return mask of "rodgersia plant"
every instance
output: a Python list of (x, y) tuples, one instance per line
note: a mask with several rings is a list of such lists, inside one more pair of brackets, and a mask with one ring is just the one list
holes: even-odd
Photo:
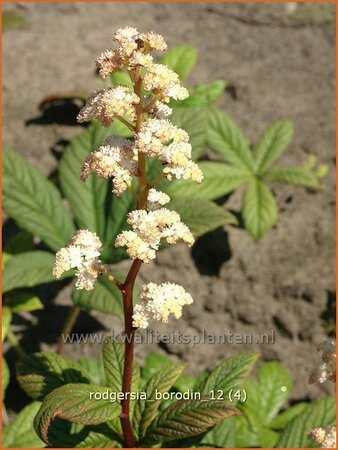
[[(93, 290), (98, 276), (105, 276), (120, 289), (123, 298), (125, 350), (124, 354), (121, 411), (120, 418), (125, 447), (134, 447), (136, 443), (131, 421), (129, 393), (132, 387), (133, 359), (134, 347), (133, 338), (136, 328), (147, 328), (150, 320), (168, 321), (170, 315), (180, 318), (182, 314), (182, 307), (193, 302), (191, 295), (181, 286), (166, 282), (159, 285), (152, 283), (143, 286), (138, 303), (133, 307), (133, 291), (136, 278), (143, 263), (147, 264), (156, 258), (156, 252), (164, 239), (168, 245), (183, 239), (190, 247), (194, 242), (194, 237), (177, 212), (164, 207), (170, 200), (168, 195), (155, 189), (162, 177), (169, 179), (190, 179), (200, 183), (203, 178), (202, 172), (191, 159), (191, 147), (187, 132), (173, 125), (167, 118), (172, 112), (167, 104), (171, 99), (182, 100), (188, 97), (188, 91), (180, 85), (179, 76), (165, 65), (154, 63), (151, 51), (164, 51), (167, 46), (162, 36), (154, 33), (140, 33), (134, 28), (126, 27), (117, 31), (114, 38), (118, 45), (118, 49), (105, 51), (97, 58), (96, 63), (102, 78), (120, 69), (127, 71), (132, 81), (133, 93), (125, 86), (110, 87), (95, 92), (90, 96), (78, 116), (80, 123), (95, 118), (106, 128), (115, 120), (122, 122), (134, 133), (133, 141), (109, 136), (97, 151), (93, 151), (84, 161), (80, 175), (84, 183), (90, 174), (105, 179), (112, 178), (112, 195), (122, 196), (128, 188), (133, 192), (136, 202), (136, 209), (128, 213), (127, 221), (131, 229), (122, 231), (115, 240), (115, 247), (125, 247), (129, 256), (133, 261), (124, 282), (117, 281), (110, 273), (109, 266), (101, 263), (100, 258), (101, 241), (95, 233), (89, 230), (79, 230), (63, 249), (57, 251), (53, 274), (59, 279), (66, 270), (75, 269), (77, 289)], [(157, 171), (151, 180), (147, 178), (147, 160), (152, 158), (159, 162)]]

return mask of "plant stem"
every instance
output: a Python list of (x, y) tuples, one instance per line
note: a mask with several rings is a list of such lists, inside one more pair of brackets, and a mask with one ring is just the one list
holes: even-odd
[(19, 357), (24, 357), (26, 354), (20, 343), (18, 339), (11, 329), (9, 329), (7, 333), (7, 337), (11, 345), (16, 352)]
[(59, 354), (62, 354), (64, 347), (64, 336), (70, 333), (72, 330), (79, 314), (81, 309), (77, 306), (72, 306), (68, 314), (65, 322), (62, 329), (61, 334), (58, 340), (57, 348), (56, 352)]
[[(125, 344), (124, 363), (122, 387), (123, 399), (121, 402), (121, 411), (120, 420), (123, 433), (124, 444), (125, 448), (132, 448), (136, 446), (136, 442), (133, 431), (130, 419), (130, 395), (132, 384), (132, 375), (134, 351), (134, 342), (133, 313), (133, 294), (134, 284), (142, 264), (142, 260), (135, 258), (127, 275), (124, 285), (120, 287), (123, 296), (124, 318), (124, 340)], [(138, 209), (142, 209), (146, 206), (148, 189), (146, 175), (146, 159), (144, 153), (139, 152), (138, 157), (138, 178), (140, 191), (140, 195), (137, 204)], [(133, 78), (134, 93), (141, 99), (142, 93), (142, 79), (140, 75), (140, 68), (136, 67)], [(135, 107), (136, 116), (135, 133), (138, 133), (142, 124), (143, 114), (144, 113), (141, 100)]]

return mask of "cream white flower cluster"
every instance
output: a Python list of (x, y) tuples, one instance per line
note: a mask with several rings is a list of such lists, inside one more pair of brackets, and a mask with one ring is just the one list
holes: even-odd
[(185, 291), (183, 287), (172, 283), (163, 283), (159, 285), (153, 283), (149, 283), (143, 286), (140, 296), (141, 303), (135, 305), (133, 317), (133, 326), (137, 328), (147, 328), (149, 324), (149, 320), (154, 319), (166, 323), (170, 314), (173, 314), (178, 320), (182, 315), (182, 307), (193, 303), (193, 300), (190, 294)]
[(100, 76), (104, 79), (111, 73), (121, 69), (125, 69), (130, 70), (139, 65), (144, 67), (148, 67), (153, 64), (153, 57), (147, 53), (154, 50), (163, 51), (167, 49), (167, 45), (162, 36), (153, 32), (143, 33), (139, 33), (136, 28), (128, 27), (118, 29), (114, 36), (114, 41), (118, 43), (119, 47), (115, 50), (107, 50), (100, 55), (96, 61)]
[(61, 248), (57, 253), (53, 269), (53, 276), (59, 280), (63, 273), (73, 268), (77, 269), (75, 274), (77, 278), (76, 284), (76, 288), (81, 289), (90, 290), (94, 289), (95, 282), (99, 274), (106, 273), (106, 267), (99, 260), (101, 244), (99, 237), (94, 233), (88, 230), (78, 230), (65, 247)]
[(317, 382), (322, 383), (326, 381), (334, 381), (335, 383), (336, 377), (336, 341), (330, 339), (319, 345), (318, 350), (322, 352), (321, 362), (319, 366), (313, 370), (311, 374), (310, 373), (309, 383), (312, 384)]
[[(194, 242), (194, 238), (190, 230), (185, 224), (181, 222), (179, 214), (166, 208), (162, 208), (152, 211), (136, 210), (129, 213), (127, 217), (127, 221), (133, 229), (124, 231), (116, 237), (115, 247), (126, 247), (128, 255), (133, 259), (139, 259), (146, 263), (148, 263), (156, 257), (156, 252), (159, 248), (161, 239), (165, 239), (170, 244), (175, 244), (180, 239), (186, 242), (190, 247)], [(162, 193), (158, 193), (156, 202), (160, 198), (162, 203), (167, 200)], [(153, 191), (152, 195), (154, 198), (155, 194)]]
[(153, 118), (147, 120), (142, 126), (140, 132), (136, 135), (135, 145), (137, 150), (146, 154), (147, 156), (156, 157), (165, 165), (163, 171), (164, 175), (170, 180), (174, 177), (178, 179), (191, 179), (200, 183), (203, 179), (203, 175), (197, 164), (191, 161), (191, 146), (189, 142), (189, 136), (186, 131), (175, 126), (167, 120)]
[(89, 121), (93, 118), (95, 118), (101, 122), (105, 127), (109, 126), (114, 118), (124, 116), (128, 117), (131, 121), (135, 121), (135, 105), (140, 102), (140, 98), (135, 94), (130, 92), (126, 86), (118, 86), (114, 88), (108, 87), (108, 88), (96, 91), (88, 98), (85, 106), (79, 112), (77, 119), (80, 123)]
[(313, 429), (309, 432), (309, 437), (313, 439), (319, 446), (320, 444), (320, 448), (336, 448), (336, 427), (332, 426), (328, 426), (324, 427), (317, 427)]
[(131, 185), (133, 175), (137, 176), (137, 162), (134, 157), (134, 153), (131, 142), (125, 139), (122, 139), (111, 136), (104, 141), (99, 150), (91, 153), (85, 160), (80, 173), (80, 176), (83, 181), (86, 181), (89, 175), (94, 172), (98, 177), (106, 179), (113, 177), (113, 193), (120, 195), (124, 193), (127, 188)]

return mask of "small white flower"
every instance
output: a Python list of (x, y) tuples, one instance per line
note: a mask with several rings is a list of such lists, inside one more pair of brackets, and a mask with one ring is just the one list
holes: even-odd
[(136, 94), (130, 93), (128, 88), (125, 86), (118, 86), (113, 88), (111, 87), (96, 91), (88, 98), (86, 104), (80, 111), (77, 117), (77, 119), (80, 123), (89, 121), (93, 118), (95, 118), (101, 122), (105, 126), (109, 126), (112, 122), (112, 120), (118, 116), (127, 116), (129, 120), (134, 121), (136, 117), (135, 114), (135, 105), (141, 100)]
[(328, 426), (324, 427), (317, 427), (313, 429), (309, 432), (309, 437), (313, 439), (321, 448), (336, 448), (336, 427), (332, 426)]
[(113, 137), (108, 137), (101, 146), (98, 151), (90, 153), (84, 162), (80, 174), (82, 180), (86, 181), (89, 175), (94, 172), (98, 177), (106, 179), (112, 177), (113, 179), (113, 192), (117, 195), (121, 195), (131, 184), (133, 176), (137, 175), (137, 163), (134, 158), (134, 153), (131, 142), (127, 140)]
[(150, 283), (143, 286), (140, 296), (141, 303), (137, 304), (134, 309), (133, 322), (133, 326), (137, 328), (148, 328), (149, 320), (154, 319), (166, 323), (171, 313), (177, 320), (182, 316), (182, 309), (184, 305), (188, 305), (193, 303), (193, 300), (190, 294), (186, 292), (182, 286), (171, 283), (162, 283), (160, 286), (154, 283)]
[(107, 269), (99, 260), (101, 244), (99, 237), (94, 233), (88, 230), (78, 230), (68, 244), (57, 252), (53, 269), (53, 276), (58, 279), (61, 278), (63, 273), (73, 268), (77, 269), (75, 273), (77, 278), (76, 285), (77, 289), (93, 290), (98, 275), (104, 273)]
[(310, 375), (309, 382), (311, 384), (319, 382), (321, 384), (329, 380), (335, 382), (336, 378), (336, 343), (334, 339), (329, 339), (318, 346), (318, 350), (322, 352), (321, 361), (319, 365), (314, 369)]
[(188, 90), (181, 86), (178, 74), (166, 66), (162, 64), (154, 64), (150, 66), (149, 65), (148, 70), (143, 79), (144, 89), (149, 92), (151, 92), (159, 97), (159, 100), (165, 103), (169, 102), (171, 97), (177, 100), (182, 100), (190, 96)]
[(170, 197), (166, 194), (153, 188), (151, 188), (148, 193), (147, 202), (148, 205), (148, 209), (153, 210), (170, 202)]

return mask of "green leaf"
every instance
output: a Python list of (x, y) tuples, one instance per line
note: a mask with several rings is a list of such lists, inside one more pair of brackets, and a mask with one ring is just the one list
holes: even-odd
[(173, 48), (165, 53), (165, 54), (161, 59), (161, 63), (167, 66), (179, 75), (180, 79), (184, 80), (194, 67), (196, 65), (198, 57), (198, 53), (196, 49), (190, 46), (186, 45), (182, 45)]
[(253, 165), (253, 159), (248, 140), (244, 136), (240, 130), (230, 118), (215, 107), (209, 109), (209, 119), (207, 141), (210, 148), (227, 162), (232, 165), (252, 171)]
[(123, 307), (121, 293), (117, 287), (109, 280), (103, 277), (99, 277), (94, 289), (91, 291), (79, 290), (74, 287), (72, 293), (72, 300), (73, 304), (79, 306), (83, 309), (89, 311), (93, 310), (102, 312), (108, 314), (114, 315), (119, 317), (123, 317)]
[(192, 158), (197, 159), (204, 149), (206, 145), (206, 136), (208, 123), (206, 109), (204, 108), (193, 107), (189, 108), (178, 107), (173, 109), (173, 113), (170, 119), (173, 124), (185, 130), (189, 135), (189, 141), (192, 147)]
[(5, 399), (5, 393), (7, 388), (9, 384), (10, 378), (10, 372), (6, 361), (4, 357), (2, 357), (2, 401), (6, 400)]
[(25, 252), (28, 252), (34, 249), (34, 245), (33, 238), (32, 234), (27, 232), (28, 231), (20, 231), (11, 238), (6, 244), (4, 248), (5, 252), (12, 255)]
[(9, 307), (12, 311), (16, 313), (24, 311), (31, 311), (40, 310), (44, 308), (44, 307), (41, 301), (38, 297), (33, 295), (30, 293), (13, 293), (15, 294), (10, 294), (6, 297), (5, 301), (5, 305)]
[(3, 448), (42, 448), (44, 447), (43, 443), (36, 434), (34, 430), (33, 423), (34, 418), (40, 407), (40, 402), (33, 402), (20, 411), (20, 413), (15, 417), (11, 423), (4, 428), (3, 433), (3, 440), (2, 444)]
[(143, 389), (146, 394), (146, 400), (138, 400), (134, 414), (134, 427), (138, 434), (140, 439), (144, 437), (149, 426), (155, 417), (161, 402), (161, 399), (156, 399), (155, 396), (156, 392), (161, 392), (162, 394), (166, 392), (170, 389), (186, 367), (185, 363), (178, 362), (170, 364), (159, 370), (150, 378)]
[(315, 442), (311, 439), (308, 436), (309, 431), (316, 427), (320, 427), (335, 424), (336, 400), (334, 397), (328, 397), (317, 401), (312, 402), (306, 407), (302, 413), (296, 416), (294, 420), (288, 424), (277, 443), (276, 447), (281, 448), (311, 448), (316, 447)]
[(48, 394), (56, 388), (63, 385), (76, 382), (83, 383), (89, 383), (89, 379), (82, 373), (81, 368), (76, 362), (67, 359), (57, 354), (45, 352), (28, 355), (20, 359), (17, 364), (17, 379), (22, 389), (32, 398), (36, 400), (42, 399)]
[(59, 167), (59, 177), (62, 190), (69, 202), (75, 216), (78, 227), (86, 229), (96, 233), (102, 238), (105, 232), (105, 206), (108, 193), (112, 197), (108, 182), (99, 178), (94, 175), (90, 175), (86, 182), (82, 182), (79, 176), (81, 168), (85, 159), (90, 152), (97, 150), (105, 138), (111, 134), (111, 128), (102, 127), (100, 123), (95, 121), (84, 131), (79, 134), (70, 144), (66, 149), (61, 160)]
[[(124, 360), (125, 344), (121, 341), (122, 337), (114, 338), (107, 339), (103, 347), (103, 360), (106, 376), (107, 384), (111, 390), (117, 393), (121, 392), (122, 388), (124, 365)], [(133, 366), (132, 381), (131, 392), (135, 392), (138, 390), (140, 379), (140, 369), (135, 360)]]
[(266, 180), (299, 186), (307, 188), (318, 189), (320, 186), (318, 179), (315, 174), (301, 167), (276, 167), (278, 168), (273, 168), (264, 173), (264, 179)]
[(74, 233), (74, 226), (70, 217), (63, 205), (60, 193), (54, 185), (37, 169), (12, 150), (7, 149), (3, 153), (3, 204), (5, 212), (22, 228), (41, 238), (50, 248), (54, 250), (58, 249), (64, 245)]
[(260, 174), (264, 172), (269, 167), (283, 154), (293, 137), (294, 132), (293, 125), (290, 121), (284, 120), (273, 122), (260, 138), (254, 150), (254, 163), (256, 172)]
[(278, 208), (274, 197), (271, 191), (262, 181), (255, 179), (248, 186), (243, 196), (242, 211), (244, 222), (244, 226), (253, 239), (257, 241), (263, 237), (266, 232), (276, 224), (278, 217)]
[(100, 354), (100, 358), (97, 360), (84, 357), (77, 359), (76, 363), (81, 370), (84, 374), (88, 374), (88, 376), (93, 383), (101, 385), (107, 385), (105, 371), (104, 372), (103, 360)]
[(153, 376), (156, 372), (164, 367), (168, 366), (169, 363), (171, 363), (171, 359), (168, 357), (159, 353), (152, 352), (147, 354), (144, 365), (143, 366), (141, 371), (142, 377), (142, 379), (146, 381)]
[(9, 330), (11, 321), (12, 319), (12, 314), (11, 310), (7, 307), (3, 307), (2, 310), (2, 342), (5, 339)]
[(270, 428), (278, 430), (283, 429), (285, 428), (287, 424), (302, 412), (304, 411), (308, 404), (304, 402), (300, 402), (290, 407), (281, 413), (276, 416), (275, 418), (270, 421), (269, 426)]
[(237, 409), (232, 405), (225, 401), (209, 400), (207, 399), (203, 401), (199, 400), (179, 400), (171, 405), (161, 413), (156, 421), (152, 425), (147, 437), (147, 439), (157, 442), (165, 442), (175, 439), (179, 439), (200, 434), (206, 431), (210, 428), (223, 420), (239, 413)]
[(247, 380), (245, 387), (247, 394), (247, 399), (241, 407), (249, 421), (258, 428), (264, 425), (268, 425), (277, 414), (290, 395), (292, 384), (290, 376), (285, 367), (280, 362), (269, 362), (261, 365), (258, 369), (257, 380)]
[(24, 287), (31, 287), (50, 282), (55, 280), (52, 273), (55, 256), (49, 252), (41, 251), (33, 251), (16, 255), (10, 258), (6, 264), (3, 273), (3, 291), (4, 293), (17, 288)]
[(228, 211), (224, 208), (219, 206), (212, 202), (196, 197), (182, 197), (178, 198), (174, 198), (167, 207), (176, 211), (180, 214), (181, 219), (191, 230), (195, 238), (200, 236), (221, 226), (230, 225), (237, 225), (237, 219)]
[[(67, 384), (56, 389), (46, 396), (36, 416), (34, 423), (36, 432), (43, 441), (48, 444), (49, 440), (48, 433), (53, 420), (57, 417), (75, 423), (86, 425), (94, 425), (103, 423), (118, 416), (120, 412), (120, 406), (116, 403), (111, 401), (109, 397), (110, 392), (107, 388), (95, 385), (83, 384), (77, 383), (75, 384)], [(99, 400), (92, 396), (99, 395)]]
[(218, 80), (207, 84), (199, 84), (190, 90), (189, 97), (186, 99), (176, 103), (180, 106), (189, 106), (208, 106), (217, 101), (221, 96), (225, 90), (226, 86), (226, 82), (222, 80)]
[(207, 432), (205, 436), (201, 439), (201, 443), (204, 444), (215, 447), (228, 448), (236, 448), (236, 423), (237, 415), (224, 420)]
[(180, 180), (174, 181), (167, 185), (164, 190), (171, 198), (181, 197), (196, 196), (201, 199), (212, 200), (219, 198), (235, 190), (236, 188), (252, 179), (252, 174), (244, 169), (235, 167), (221, 162), (209, 161), (203, 161), (198, 164), (204, 176), (203, 181), (199, 184), (195, 182), (191, 181)]
[(119, 70), (112, 73), (110, 76), (112, 83), (115, 86), (122, 85), (127, 86), (132, 92), (133, 88), (133, 85), (131, 79), (129, 75), (126, 71)]
[(214, 369), (212, 371), (206, 380), (204, 385), (200, 390), (201, 393), (209, 396), (211, 391), (223, 390), (225, 396), (226, 398), (231, 389), (236, 390), (241, 388), (244, 381), (251, 371), (256, 362), (259, 357), (259, 354), (253, 353), (242, 353), (236, 356), (229, 357)]

